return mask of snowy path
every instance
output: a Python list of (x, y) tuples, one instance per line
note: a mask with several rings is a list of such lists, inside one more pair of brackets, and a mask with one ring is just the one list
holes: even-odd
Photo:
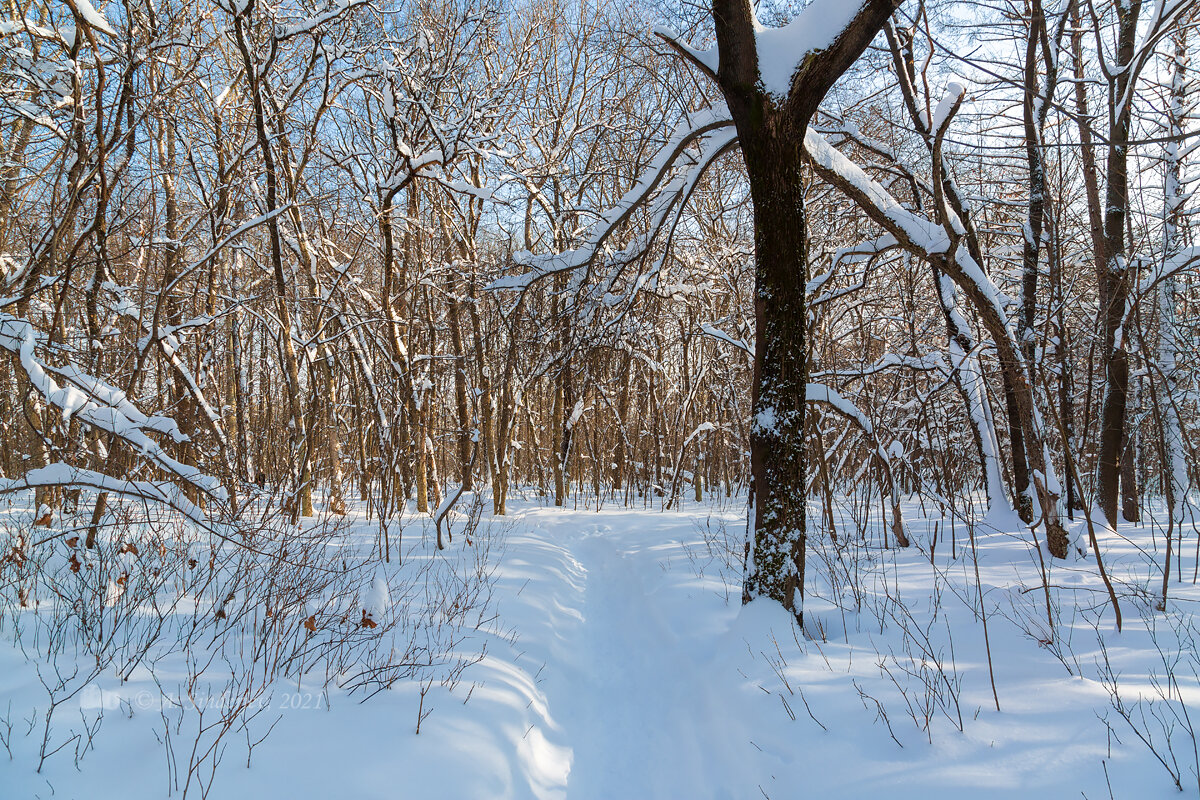
[(642, 572), (648, 568), (662, 571), (644, 550), (621, 553), (603, 530), (578, 539), (572, 550), (585, 572), (582, 618), (574, 635), (578, 648), (568, 697), (561, 701), (570, 711), (570, 738), (576, 745), (567, 790), (568, 800), (586, 800), (636, 796), (729, 797), (720, 786), (729, 776), (718, 767), (722, 751), (712, 739), (721, 735), (720, 726), (713, 726), (713, 688), (705, 683), (693, 657), (664, 620), (647, 592)]

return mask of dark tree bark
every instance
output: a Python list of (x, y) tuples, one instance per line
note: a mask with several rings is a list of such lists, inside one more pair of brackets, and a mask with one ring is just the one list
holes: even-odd
[(1121, 481), (1122, 516), (1126, 521), (1137, 522), (1140, 518), (1140, 492), (1138, 482), (1137, 457), (1140, 450), (1137, 427), (1129, 422), (1130, 410), (1136, 412), (1139, 399), (1138, 385), (1134, 383), (1132, 387), (1132, 398), (1127, 399), (1127, 412), (1124, 427), (1120, 483)]
[[(1024, 68), (1023, 118), (1029, 193), (1022, 260), (1021, 307), (1018, 319), (1018, 338), (1031, 385), (1041, 384), (1041, 369), (1036, 347), (1037, 299), (1043, 237), (1046, 228), (1048, 195), (1043, 135), (1050, 103), (1054, 95), (1058, 77), (1057, 56), (1066, 29), (1067, 13), (1062, 13), (1053, 32), (1049, 28), (1041, 0), (1031, 0)], [(1029, 492), (1029, 477), (1027, 473), (1023, 478), (1025, 492)]]
[(1102, 263), (1104, 256), (1104, 222), (1100, 198), (1098, 169), (1096, 164), (1095, 147), (1089, 121), (1089, 106), (1087, 98), (1087, 84), (1084, 66), (1082, 40), (1087, 31), (1082, 19), (1078, 2), (1073, 0), (1070, 7), (1071, 21), (1071, 45), (1073, 72), (1074, 95), (1080, 143), (1080, 156), (1087, 203), (1089, 226), (1094, 258), (1097, 264)]
[[(451, 339), (455, 373), (455, 402), (459, 428), (457, 439), (460, 481), (464, 492), (473, 491), (473, 460), (472, 456), (474, 435), (472, 429), (466, 370), (467, 364), (461, 332), (461, 301), (452, 298), (449, 307), (447, 321)], [(451, 286), (449, 291), (454, 292), (457, 287)]]
[(1133, 60), (1141, 5), (1140, 0), (1134, 0), (1126, 5), (1118, 4), (1118, 38), (1116, 56), (1118, 71), (1110, 78), (1110, 96), (1111, 106), (1107, 150), (1107, 185), (1104, 210), (1104, 242), (1103, 261), (1097, 265), (1100, 288), (1100, 309), (1104, 339), (1102, 352), (1105, 375), (1097, 472), (1097, 502), (1110, 525), (1116, 525), (1122, 456), (1125, 439), (1126, 411), (1129, 382), (1129, 356), (1123, 331), (1129, 297), (1131, 276), (1125, 255), (1125, 235), (1128, 206), (1128, 142), (1131, 122), (1130, 71), (1128, 67)]
[(753, 13), (749, 0), (713, 0), (712, 9), (720, 59), (715, 76), (736, 126), (747, 171), (755, 216), (755, 300), (756, 334), (750, 443), (752, 484), (744, 603), (762, 595), (777, 601), (801, 619), (805, 544), (804, 422), (807, 348), (805, 338), (805, 280), (807, 261), (803, 175), (803, 143), (809, 120), (835, 81), (855, 62), (899, 5), (898, 0), (868, 0), (826, 48), (806, 54), (795, 69), (786, 98), (770, 94), (760, 79)]

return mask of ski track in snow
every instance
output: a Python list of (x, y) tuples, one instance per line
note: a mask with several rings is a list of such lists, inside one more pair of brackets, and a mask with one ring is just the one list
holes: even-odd
[(575, 635), (578, 645), (573, 687), (566, 687), (570, 696), (561, 701), (570, 710), (576, 729), (570, 739), (578, 743), (567, 787), (567, 800), (597, 800), (634, 796), (731, 797), (719, 788), (725, 779), (720, 771), (711, 775), (708, 768), (723, 752), (710, 738), (721, 732), (711, 724), (711, 690), (701, 678), (677, 635), (671, 631), (648, 594), (640, 571), (646, 567), (641, 553), (624, 554), (608, 539), (611, 529), (602, 529), (578, 539), (574, 552), (586, 571), (581, 620)]
[[(549, 653), (526, 652), (524, 666), (543, 657), (554, 668), (540, 684), (548, 713), (545, 730), (530, 730), (533, 738), (570, 742), (570, 766), (560, 787), (552, 781), (529, 780), (536, 796), (584, 800), (647, 797), (682, 797), (733, 800), (728, 787), (731, 764), (726, 763), (732, 725), (712, 724), (731, 715), (719, 713), (719, 685), (712, 680), (713, 651), (694, 631), (672, 629), (653, 593), (655, 579), (666, 571), (654, 547), (670, 543), (629, 537), (605, 524), (573, 528), (546, 519), (547, 525), (531, 524), (518, 544), (523, 552), (535, 547), (551, 556), (557, 567), (542, 576), (508, 575), (506, 580), (529, 581), (520, 592), (530, 607), (521, 611), (527, 636), (531, 625), (553, 635), (546, 639), (541, 632), (528, 636), (529, 641), (550, 641)], [(562, 758), (550, 747), (527, 762), (528, 775), (554, 775)]]

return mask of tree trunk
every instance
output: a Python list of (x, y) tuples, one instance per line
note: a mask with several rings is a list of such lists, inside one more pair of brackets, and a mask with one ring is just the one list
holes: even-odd
[(1126, 258), (1125, 230), (1128, 207), (1128, 141), (1131, 122), (1130, 67), (1136, 44), (1140, 1), (1127, 5), (1117, 4), (1118, 17), (1117, 70), (1109, 83), (1111, 110), (1107, 147), (1107, 186), (1104, 210), (1104, 243), (1103, 262), (1098, 265), (1100, 292), (1100, 309), (1104, 337), (1102, 354), (1105, 376), (1097, 473), (1097, 501), (1109, 524), (1115, 526), (1117, 521), (1118, 498), (1125, 433), (1129, 378), (1129, 356), (1124, 328), (1127, 314), (1131, 277)]
[[(479, 438), (478, 433), (473, 430), (468, 394), (467, 365), (462, 337), (460, 308), (462, 304), (456, 299), (450, 299), (447, 318), (454, 359), (455, 400), (459, 431), (457, 437), (460, 484), (464, 492), (473, 491), (472, 456), (473, 442)], [(450, 295), (454, 295), (456, 287), (450, 285)]]
[(293, 521), (313, 513), (311, 488), (311, 460), (301, 396), (299, 361), (293, 342), (293, 324), (287, 289), (287, 281), (283, 266), (282, 243), (278, 220), (278, 177), (267, 122), (259, 66), (251, 54), (251, 47), (244, 29), (253, 10), (253, 1), (235, 19), (234, 31), (246, 74), (250, 83), (258, 148), (262, 157), (266, 185), (265, 200), (267, 212), (270, 216), (267, 222), (270, 242), (270, 260), (274, 282), (275, 301), (280, 323), (280, 340), (285, 369), (289, 415), (292, 428), (293, 451), (298, 462), (297, 494), (291, 503)]
[(779, 602), (802, 622), (805, 532), (805, 460), (804, 419), (807, 377), (805, 292), (807, 268), (807, 250), (803, 176), (804, 138), (812, 115), (835, 81), (858, 58), (889, 19), (899, 0), (867, 0), (824, 46), (795, 56), (797, 60), (785, 99), (769, 93), (759, 73), (756, 21), (749, 0), (713, 0), (712, 10), (720, 65), (715, 75), (735, 123), (747, 171), (755, 218), (755, 345), (750, 436), (751, 488), (744, 603), (763, 595)]
[[(1158, 369), (1163, 381), (1162, 439), (1165, 480), (1164, 493), (1168, 508), (1167, 555), (1161, 603), (1164, 611), (1170, 572), (1171, 535), (1175, 530), (1181, 530), (1187, 499), (1189, 480), (1183, 427), (1180, 415), (1183, 399), (1179, 390), (1179, 335), (1176, 311), (1177, 279), (1172, 275), (1165, 278), (1159, 288), (1157, 298)], [(1168, 113), (1168, 139), (1165, 156), (1167, 176), (1165, 194), (1164, 258), (1168, 259), (1177, 254), (1183, 246), (1181, 225), (1186, 197), (1182, 180), (1182, 160), (1179, 141), (1182, 137), (1186, 100), (1187, 71), (1186, 26), (1176, 34), (1171, 69), (1171, 97)]]
[(802, 608), (805, 543), (805, 449), (804, 432), (805, 390), (807, 382), (805, 296), (807, 252), (800, 146), (803, 137), (790, 131), (753, 131), (750, 138), (739, 129), (755, 211), (755, 310), (756, 324), (750, 440), (752, 486), (750, 520), (752, 540), (744, 587), (744, 601), (760, 596), (769, 596), (800, 617)]

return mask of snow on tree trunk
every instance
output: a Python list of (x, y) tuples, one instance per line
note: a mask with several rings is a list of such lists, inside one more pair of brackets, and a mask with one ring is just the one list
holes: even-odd
[[(1172, 525), (1182, 525), (1189, 481), (1183, 430), (1179, 412), (1183, 401), (1179, 388), (1178, 353), (1179, 334), (1176, 313), (1177, 280), (1175, 274), (1170, 274), (1161, 282), (1157, 296), (1158, 368), (1165, 381), (1165, 400), (1162, 413), (1162, 434), (1167, 480), (1164, 487)], [(1183, 138), (1187, 60), (1186, 29), (1181, 29), (1175, 36), (1173, 57), (1171, 64), (1171, 87), (1165, 160), (1166, 173), (1165, 190), (1164, 262), (1175, 256), (1184, 248), (1180, 225), (1186, 199), (1182, 179), (1182, 160), (1178, 144)], [(1163, 589), (1171, 568), (1168, 562)]]

